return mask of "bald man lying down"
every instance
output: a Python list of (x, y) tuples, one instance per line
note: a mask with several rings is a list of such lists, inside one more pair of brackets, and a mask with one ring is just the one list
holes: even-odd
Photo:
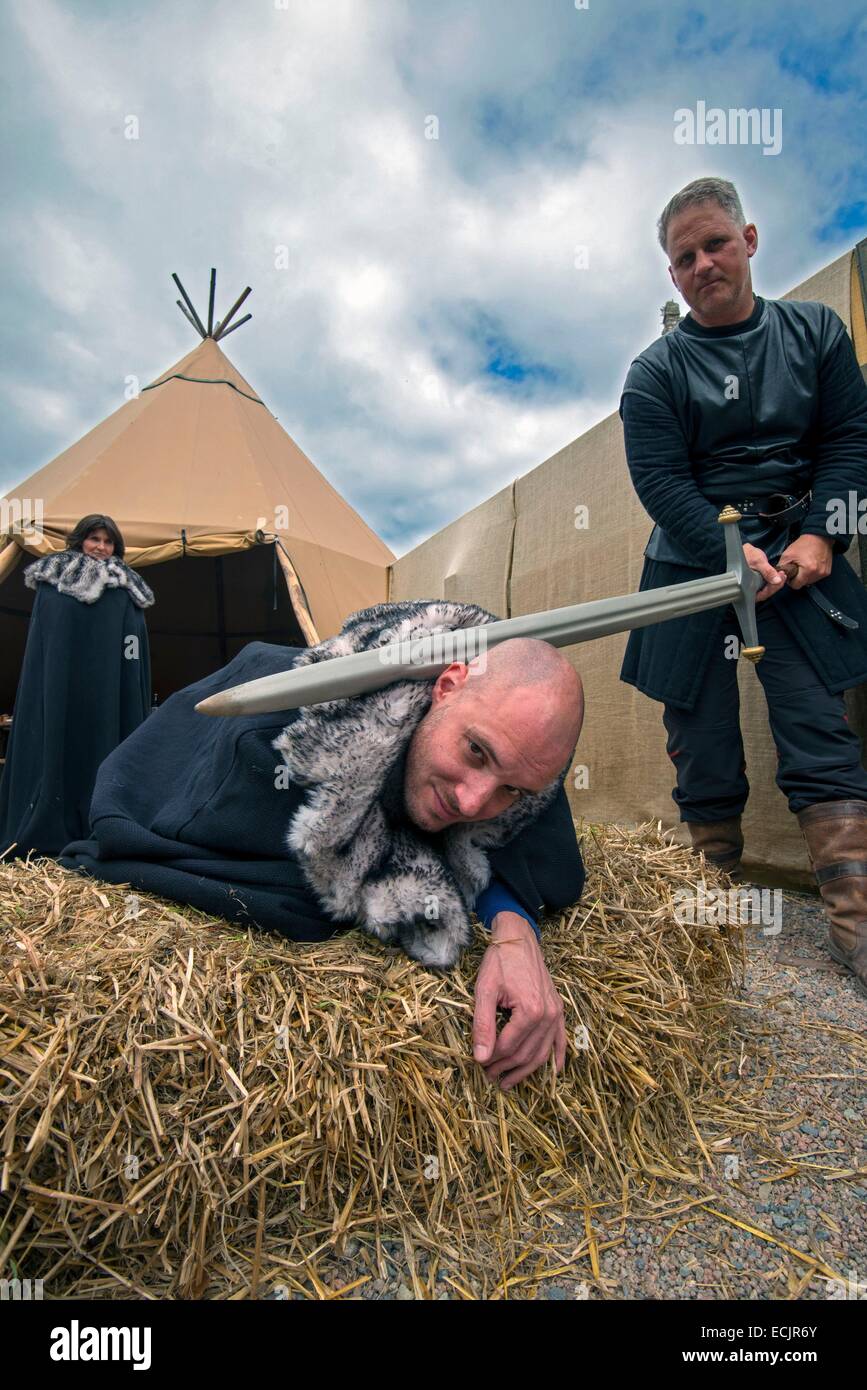
[[(160, 895), (236, 921), (279, 931), (294, 940), (321, 940), (355, 926), (430, 967), (449, 968), (472, 939), (471, 908), (492, 932), (475, 984), (474, 1057), (507, 1090), (554, 1056), (558, 1071), (566, 1058), (562, 1005), (544, 964), (537, 916), (573, 905), (583, 890), (584, 869), (563, 784), (584, 719), (580, 678), (557, 650), (535, 638), (504, 642), (465, 664), (454, 662), (434, 680), (397, 682), (367, 695), (275, 714), (212, 719), (193, 710), (198, 701), (230, 686), (310, 662), (496, 620), (476, 606), (443, 602), (410, 602), (375, 606), (349, 617), (340, 635), (307, 650), (252, 642), (220, 671), (175, 694), (112, 753), (99, 770), (91, 808), (91, 838), (66, 845), (59, 859), (66, 867)], [(512, 1013), (497, 1037), (498, 1005)]]

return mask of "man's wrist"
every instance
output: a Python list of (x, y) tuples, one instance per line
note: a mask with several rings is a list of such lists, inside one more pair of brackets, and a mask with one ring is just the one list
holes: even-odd
[(540, 935), (527, 918), (520, 914), (508, 911), (501, 911), (493, 918), (491, 930), (491, 941), (502, 941), (515, 938), (532, 940), (536, 945), (540, 944)]
[(824, 541), (830, 550), (833, 550), (834, 544), (836, 537), (829, 534), (826, 529), (821, 530), (807, 529), (802, 528), (798, 539), (805, 537), (810, 537)]

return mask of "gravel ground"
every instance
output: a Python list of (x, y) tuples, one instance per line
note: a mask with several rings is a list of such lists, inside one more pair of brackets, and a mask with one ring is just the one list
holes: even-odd
[[(867, 1150), (864, 1132), (867, 1002), (848, 973), (834, 963), (825, 951), (826, 919), (817, 895), (784, 893), (781, 933), (776, 937), (749, 931), (745, 1002), (752, 1006), (735, 1025), (742, 1047), (742, 1077), (772, 1075), (764, 1095), (769, 1106), (790, 1113), (789, 1128), (764, 1145), (750, 1137), (733, 1141), (719, 1162), (719, 1209), (805, 1254), (815, 1256), (842, 1279), (834, 1283), (784, 1248), (700, 1210), (663, 1221), (627, 1221), (621, 1244), (601, 1255), (599, 1288), (589, 1288), (589, 1297), (691, 1299), (867, 1298)], [(562, 1296), (575, 1297), (575, 1281), (562, 1282)]]
[[(693, 1189), (692, 1197), (731, 1219), (691, 1206), (689, 1189), (681, 1188), (661, 1210), (659, 1190), (647, 1204), (636, 1191), (632, 1217), (623, 1222), (619, 1206), (602, 1207), (595, 1215), (593, 1230), (600, 1245), (596, 1275), (586, 1253), (569, 1262), (574, 1250), (585, 1243), (584, 1213), (561, 1211), (562, 1227), (554, 1245), (550, 1234), (525, 1263), (531, 1277), (509, 1297), (559, 1299), (730, 1299), (750, 1300), (867, 1298), (867, 1156), (864, 1133), (867, 1000), (825, 951), (826, 921), (818, 896), (787, 892), (782, 895), (782, 931), (776, 936), (748, 928), (745, 1008), (735, 1011), (734, 1028), (740, 1051), (739, 1073), (747, 1084), (766, 1078), (765, 1104), (790, 1116), (785, 1132), (732, 1139), (719, 1154), (715, 1202)], [(308, 1296), (396, 1300), (465, 1298), (478, 1292), (446, 1261), (423, 1255), (411, 1273), (402, 1242), (383, 1241), (379, 1262), (372, 1240), (351, 1241), (345, 1256), (324, 1269), (325, 1287), (310, 1287)], [(794, 1252), (819, 1260), (821, 1270)]]

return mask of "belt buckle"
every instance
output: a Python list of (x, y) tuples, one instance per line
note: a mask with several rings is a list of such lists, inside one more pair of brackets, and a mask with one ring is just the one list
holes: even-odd
[(768, 498), (768, 503), (778, 501), (785, 504), (774, 511), (759, 513), (764, 519), (775, 520), (783, 524), (783, 520), (788, 517), (790, 524), (797, 516), (806, 514), (812, 490), (808, 490), (800, 499), (793, 494), (771, 494)]

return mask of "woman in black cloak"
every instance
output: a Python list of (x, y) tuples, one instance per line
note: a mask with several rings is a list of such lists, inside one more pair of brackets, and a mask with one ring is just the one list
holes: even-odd
[(5, 768), (0, 786), (0, 857), (24, 856), (29, 852), (54, 857), (68, 842), (88, 835), (90, 803), (97, 771), (106, 756), (142, 722), (150, 710), (150, 659), (144, 609), (155, 602), (149, 586), (123, 560), (125, 541), (111, 517), (95, 514), (84, 517), (69, 536), (66, 550), (42, 557), (25, 570), (25, 583), (36, 592), (14, 710)]

